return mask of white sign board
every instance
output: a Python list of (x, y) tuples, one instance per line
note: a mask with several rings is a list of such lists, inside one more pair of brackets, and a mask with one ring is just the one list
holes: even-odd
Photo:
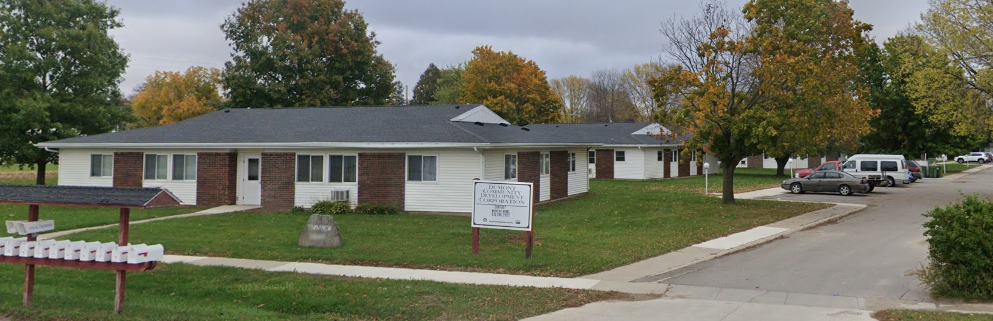
[(471, 227), (476, 228), (485, 228), (528, 231), (532, 230), (533, 183), (474, 181), (474, 200)]

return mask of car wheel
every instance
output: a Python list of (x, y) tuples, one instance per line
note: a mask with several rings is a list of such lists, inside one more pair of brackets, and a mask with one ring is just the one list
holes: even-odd
[(896, 183), (894, 178), (890, 177), (887, 177), (887, 179), (889, 183), (889, 187), (896, 187)]
[(839, 188), (839, 193), (843, 196), (851, 196), (853, 193), (851, 187), (848, 185), (841, 185)]
[(986, 162), (986, 160), (981, 158), (978, 161), (979, 164), (985, 164)]
[(799, 183), (792, 183), (790, 189), (791, 193), (796, 194), (801, 194), (803, 193), (803, 189), (801, 184)]
[(959, 164), (961, 164), (965, 163), (965, 160), (962, 158), (960, 158), (956, 160)]
[(869, 186), (869, 187), (866, 193), (870, 193), (874, 190), (875, 186), (875, 185), (870, 183)]

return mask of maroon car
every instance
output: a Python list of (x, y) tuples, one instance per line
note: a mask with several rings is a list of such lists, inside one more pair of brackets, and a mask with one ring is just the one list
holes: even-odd
[(841, 171), (841, 166), (840, 161), (829, 161), (824, 163), (816, 169), (801, 169), (797, 172), (799, 178), (803, 178), (812, 173), (823, 170), (836, 170)]

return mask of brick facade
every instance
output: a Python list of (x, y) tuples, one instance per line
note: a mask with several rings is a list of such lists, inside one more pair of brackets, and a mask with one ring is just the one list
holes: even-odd
[(816, 168), (822, 165), (821, 157), (819, 156), (810, 156), (809, 160), (808, 158), (808, 163), (806, 168)]
[(198, 206), (212, 206), (231, 205), (236, 204), (237, 174), (237, 154), (229, 152), (202, 152), (197, 154), (197, 164), (196, 201)]
[(614, 149), (598, 149), (595, 153), (595, 158), (596, 162), (595, 166), (596, 170), (596, 178), (601, 179), (614, 179)]
[[(691, 158), (683, 157), (679, 157), (681, 158), (679, 163), (678, 164), (678, 177), (689, 177), (690, 175)], [(680, 156), (683, 156), (681, 150), (680, 152)]]
[(564, 198), (568, 196), (568, 184), (570, 163), (569, 162), (569, 151), (551, 151), (550, 154), (550, 198), (552, 200)]
[(664, 155), (663, 162), (664, 174), (664, 178), (671, 178), (671, 172), (672, 154), (672, 150), (668, 149), (664, 149), (663, 151)]
[(838, 152), (829, 152), (825, 157), (827, 161), (838, 161), (840, 158), (840, 153)]
[(261, 162), (261, 204), (265, 209), (276, 210), (288, 209), (294, 207), (295, 191), (295, 153), (262, 153)]
[(764, 160), (762, 155), (757, 155), (753, 156), (749, 156), (746, 158), (747, 162), (747, 168), (754, 169), (760, 169), (764, 167)]
[(517, 178), (518, 182), (528, 182), (533, 183), (533, 202), (537, 204), (540, 200), (540, 152), (534, 151), (536, 152), (518, 152), (518, 157)]
[(114, 152), (113, 177), (113, 187), (124, 187), (139, 188), (143, 187), (143, 161), (144, 153), (140, 152)]
[(406, 155), (402, 153), (358, 153), (358, 203), (395, 206), (398, 210), (404, 210), (405, 204)]

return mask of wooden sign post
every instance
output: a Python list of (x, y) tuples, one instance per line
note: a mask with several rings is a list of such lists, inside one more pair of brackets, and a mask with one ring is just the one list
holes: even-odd
[(474, 201), (471, 224), (472, 229), (472, 252), (475, 256), (479, 252), (480, 229), (484, 228), (525, 231), (525, 258), (531, 258), (533, 246), (533, 218), (534, 214), (533, 183), (474, 181)]

